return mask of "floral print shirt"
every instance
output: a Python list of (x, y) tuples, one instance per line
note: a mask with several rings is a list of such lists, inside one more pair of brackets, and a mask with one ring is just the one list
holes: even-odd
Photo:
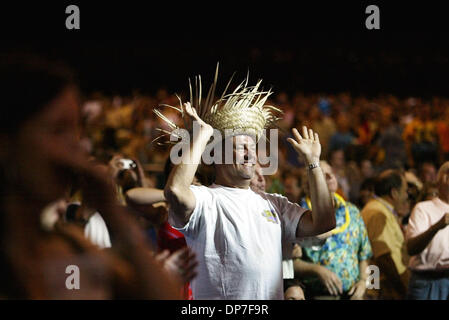
[[(346, 206), (349, 212), (350, 222), (347, 228), (340, 233), (330, 236), (322, 246), (303, 247), (303, 260), (312, 263), (322, 265), (336, 274), (342, 282), (343, 292), (349, 291), (354, 284), (359, 280), (359, 262), (368, 259), (372, 257), (372, 251), (367, 232), (364, 222), (357, 207), (351, 203), (345, 201), (345, 205), (334, 196), (337, 205), (336, 214), (336, 227), (338, 228), (346, 223)], [(328, 294), (326, 288), (317, 277), (304, 279), (304, 283), (308, 289), (316, 294)], [(310, 209), (305, 199), (302, 199), (301, 204), (302, 207)]]

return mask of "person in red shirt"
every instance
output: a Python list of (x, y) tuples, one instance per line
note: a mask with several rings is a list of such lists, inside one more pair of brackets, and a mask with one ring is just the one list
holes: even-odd
[[(148, 236), (159, 253), (157, 258), (162, 259), (169, 259), (174, 261), (179, 258), (184, 254), (189, 254), (186, 241), (183, 234), (171, 227), (168, 221), (168, 209), (163, 190), (155, 188), (149, 188), (137, 187), (127, 191), (125, 195), (127, 204), (140, 213)], [(189, 273), (185, 278), (186, 282), (183, 289), (183, 297), (187, 300), (193, 300), (193, 297), (189, 281), (195, 276)], [(165, 165), (164, 176), (168, 176), (172, 166), (169, 158)]]

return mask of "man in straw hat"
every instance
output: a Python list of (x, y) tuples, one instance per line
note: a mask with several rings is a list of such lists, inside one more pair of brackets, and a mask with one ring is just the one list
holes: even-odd
[[(304, 126), (301, 134), (293, 128), (294, 139), (288, 139), (308, 167), (313, 213), (279, 195), (251, 191), (250, 182), (253, 177), (257, 160), (256, 144), (264, 129), (277, 119), (272, 113), (276, 108), (264, 104), (271, 92), (259, 91), (260, 81), (253, 87), (247, 86), (248, 79), (229, 94), (224, 93), (218, 101), (213, 102), (217, 75), (206, 99), (201, 99), (201, 80), (197, 83), (196, 98), (191, 94), (191, 101), (180, 105), (184, 120), (196, 122), (198, 130), (194, 133), (188, 150), (181, 155), (181, 163), (173, 167), (165, 187), (165, 196), (170, 206), (169, 220), (174, 227), (185, 235), (188, 245), (197, 253), (199, 262), (198, 275), (192, 282), (194, 299), (283, 299), (282, 258), (282, 244), (325, 233), (334, 228), (336, 224), (331, 198), (319, 162), (321, 148), (318, 135)], [(191, 185), (199, 163), (209, 141), (214, 133), (214, 129), (224, 135), (220, 142), (231, 143), (232, 163), (214, 162), (216, 176), (215, 183), (208, 187)], [(223, 159), (227, 156), (224, 146)]]

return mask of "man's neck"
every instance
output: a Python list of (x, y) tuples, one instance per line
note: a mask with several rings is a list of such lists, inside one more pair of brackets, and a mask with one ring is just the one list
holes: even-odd
[(393, 201), (391, 198), (392, 197), (386, 196), (381, 196), (383, 197), (378, 197), (381, 199), (386, 202), (392, 207), (394, 208)]
[(220, 177), (217, 177), (215, 181), (215, 184), (220, 185), (226, 187), (244, 189), (249, 189), (250, 184), (250, 180), (236, 181), (228, 181), (228, 179), (224, 179)]

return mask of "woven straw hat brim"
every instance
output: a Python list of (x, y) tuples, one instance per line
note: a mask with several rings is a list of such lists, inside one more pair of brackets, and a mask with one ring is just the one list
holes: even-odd
[(250, 134), (259, 137), (265, 127), (267, 121), (262, 112), (259, 108), (247, 108), (240, 110), (233, 110), (215, 113), (204, 118), (204, 121), (209, 124), (214, 128), (221, 131), (223, 135), (229, 131), (233, 131), (232, 135), (243, 134)]
[[(262, 136), (265, 129), (273, 125), (279, 118), (273, 114), (283, 112), (279, 109), (265, 104), (269, 96), (273, 93), (271, 90), (265, 91), (260, 88), (262, 80), (259, 80), (255, 86), (247, 86), (248, 82), (248, 78), (235, 88), (233, 92), (228, 94), (226, 93), (232, 79), (228, 83), (221, 97), (214, 102), (215, 91), (218, 75), (218, 63), (214, 81), (207, 95), (206, 99), (202, 99), (202, 86), (200, 77), (195, 77), (195, 91), (190, 84), (190, 101), (196, 109), (199, 116), (207, 123), (222, 133), (223, 138), (242, 134), (252, 136), (258, 141)], [(169, 125), (171, 131), (163, 130), (164, 135), (168, 135), (173, 131), (179, 127), (165, 116), (159, 110), (155, 109), (156, 115)], [(180, 108), (164, 105), (181, 112), (184, 121), (188, 118), (184, 116), (183, 105), (179, 95)], [(184, 122), (185, 126), (188, 124)]]

